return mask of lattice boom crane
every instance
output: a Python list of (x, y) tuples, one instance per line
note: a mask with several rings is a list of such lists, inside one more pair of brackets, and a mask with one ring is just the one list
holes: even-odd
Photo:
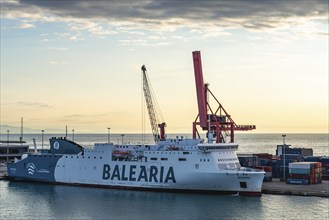
[[(155, 109), (153, 103), (153, 99), (150, 88), (146, 71), (147, 71), (145, 65), (144, 65), (141, 67), (143, 79), (143, 90), (146, 103), (149, 117), (151, 125), (154, 141), (157, 142), (160, 140), (164, 140), (165, 138), (165, 128), (166, 124), (164, 122), (160, 123), (157, 122), (159, 121), (157, 118)], [(160, 134), (159, 131), (159, 127), (160, 129)]]

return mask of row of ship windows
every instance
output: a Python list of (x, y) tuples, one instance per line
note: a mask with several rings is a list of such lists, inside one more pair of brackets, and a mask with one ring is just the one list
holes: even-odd
[(229, 158), (227, 159), (218, 159), (218, 161), (235, 161), (239, 159), (234, 158)]
[(89, 151), (85, 151), (85, 153), (104, 153), (104, 151), (95, 151), (91, 150)]
[(231, 151), (227, 151), (225, 152), (219, 152), (219, 154), (223, 154), (221, 153), (226, 154), (231, 154), (235, 153)]
[[(137, 146), (133, 147), (129, 146), (116, 146), (116, 148), (129, 148), (138, 149), (141, 147)], [(151, 147), (149, 145), (145, 145), (146, 149), (147, 148)]]
[[(43, 157), (45, 158), (47, 157), (51, 157), (49, 158), (56, 157), (54, 158), (58, 157), (62, 157), (62, 155), (33, 155), (33, 157), (41, 157), (39, 158)], [(79, 156), (70, 156), (72, 158), (76, 157), (74, 158), (79, 158)], [(89, 156), (87, 157), (86, 158), (90, 159), (93, 158)], [(84, 159), (85, 157), (86, 156), (84, 156), (80, 157)], [(65, 156), (65, 158), (68, 158), (69, 156)], [(92, 157), (95, 159), (97, 159), (97, 157)], [(99, 157), (99, 159), (102, 159), (102, 157)]]
[[(85, 158), (87, 158), (89, 159), (93, 158), (89, 156)], [(80, 157), (84, 159), (85, 157), (84, 156)], [(97, 157), (92, 157), (95, 159), (97, 159)], [(65, 156), (65, 158), (68, 158), (68, 156)], [(74, 156), (71, 156), (71, 158), (74, 158)], [(76, 158), (79, 158), (79, 156), (76, 156)], [(99, 157), (99, 159), (102, 159), (102, 157)]]
[[(168, 151), (170, 152), (166, 151), (159, 151), (161, 152), (155, 151), (152, 151), (148, 152), (144, 152), (146, 153), (153, 154), (151, 153), (156, 154), (169, 154), (167, 153), (171, 154), (174, 153), (172, 154), (176, 154), (177, 153), (175, 151)], [(191, 152), (183, 152), (184, 155), (191, 154), (193, 153)], [(180, 152), (177, 152), (178, 155), (179, 153), (180, 155)]]
[[(57, 165), (57, 167), (63, 166), (61, 167), (66, 167), (66, 165)], [(87, 169), (87, 167), (79, 167), (81, 169)], [(93, 166), (93, 169), (95, 170), (98, 168), (95, 166)], [(73, 169), (76, 169), (77, 167), (73, 166)]]
[[(185, 161), (188, 159), (184, 158), (178, 158), (178, 161)], [(158, 160), (158, 158), (152, 157), (149, 159), (154, 161)], [(166, 161), (169, 159), (167, 158), (161, 158), (161, 161)]]

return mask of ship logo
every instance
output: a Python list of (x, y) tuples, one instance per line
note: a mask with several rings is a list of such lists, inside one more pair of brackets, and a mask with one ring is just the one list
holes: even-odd
[(58, 150), (60, 146), (59, 142), (57, 141), (53, 143), (55, 144), (53, 145), (54, 149)]
[(27, 166), (28, 174), (33, 175), (36, 169), (36, 167), (33, 163), (29, 163)]

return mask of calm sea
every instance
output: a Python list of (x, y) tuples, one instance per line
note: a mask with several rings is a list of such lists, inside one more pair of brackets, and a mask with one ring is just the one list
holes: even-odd
[[(276, 146), (283, 143), (282, 134), (261, 134), (239, 133), (235, 135), (235, 140), (239, 145), (238, 153), (268, 153), (275, 154)], [(319, 156), (325, 155), (329, 156), (329, 134), (287, 134), (285, 143), (291, 145), (291, 147), (296, 147), (313, 148), (313, 154)], [(153, 143), (152, 135), (150, 134), (143, 135), (139, 134), (125, 134), (122, 138), (121, 134), (110, 134), (110, 142), (117, 143), (137, 143)], [(74, 134), (74, 141), (87, 148), (93, 147), (94, 143), (103, 143), (108, 142), (108, 134)], [(41, 149), (42, 142), (42, 138), (41, 134), (24, 134), (24, 139), (32, 148), (33, 144), (33, 137), (36, 141), (37, 147)], [(49, 139), (52, 137), (63, 137), (66, 135), (60, 134), (49, 134), (45, 133), (43, 138), (44, 140), (43, 144), (45, 148), (49, 148)], [(185, 138), (186, 137), (191, 138), (191, 134), (168, 134), (168, 137), (172, 138), (181, 137)], [(10, 140), (19, 140), (20, 135), (16, 134), (11, 134), (9, 137)], [(7, 140), (7, 134), (0, 134), (0, 140)], [(69, 134), (67, 138), (71, 140), (73, 139), (72, 134)]]
[[(0, 219), (202, 219), (323, 219), (329, 219), (329, 198), (327, 198), (274, 195), (264, 195), (260, 198), (233, 196), (203, 195), (198, 194), (176, 193), (142, 192), (123, 190), (101, 189), (72, 186), (51, 185), (34, 183), (0, 181)], [(240, 145), (239, 153), (256, 153), (262, 152), (275, 154), (276, 145), (282, 143), (282, 138), (280, 134), (236, 134), (236, 140)], [(286, 143), (296, 147), (312, 147), (315, 155), (329, 155), (329, 142), (327, 134), (287, 134)], [(84, 146), (89, 148), (96, 142), (107, 142), (108, 138), (107, 134), (76, 134), (74, 137), (75, 141)], [(113, 134), (110, 141), (115, 143), (128, 142), (134, 143), (143, 141), (141, 135), (127, 134), (123, 137), (119, 134)], [(36, 138), (38, 148), (41, 144), (41, 135), (24, 135), (24, 139), (32, 146), (32, 138)], [(152, 135), (146, 135), (146, 142), (152, 142)], [(48, 140), (51, 136), (63, 136), (46, 134), (43, 140)], [(10, 140), (18, 139), (19, 135), (11, 135)], [(1, 139), (6, 140), (8, 136), (2, 135)], [(44, 141), (44, 148), (50, 145)], [(72, 134), (68, 138), (72, 139)]]
[(305, 219), (328, 219), (329, 215), (328, 211), (329, 203), (329, 199), (325, 198), (292, 196), (264, 195), (260, 198), (250, 197), (209, 195), (174, 193), (141, 192), (122, 190), (101, 189), (70, 186), (50, 185), (42, 184), (0, 181), (0, 219), (116, 219), (200, 219)]

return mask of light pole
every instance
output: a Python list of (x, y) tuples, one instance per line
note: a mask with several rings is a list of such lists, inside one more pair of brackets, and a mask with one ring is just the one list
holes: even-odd
[(123, 143), (123, 138), (125, 135), (126, 134), (121, 134), (122, 138), (122, 145)]
[(74, 142), (74, 129), (72, 129), (72, 139)]
[(43, 147), (44, 135), (44, 130), (41, 130), (42, 134), (42, 149), (43, 151)]
[(285, 173), (286, 169), (285, 168), (286, 164), (285, 163), (285, 141), (286, 135), (282, 135), (283, 141), (283, 148), (282, 146), (283, 153), (282, 151), (283, 155), (283, 162), (284, 166), (283, 175), (283, 179), (285, 182), (285, 175), (286, 177)]
[(108, 128), (108, 143), (110, 143), (110, 129), (112, 128), (108, 127), (107, 130)]
[(7, 130), (7, 164), (9, 161), (9, 134), (10, 130)]

